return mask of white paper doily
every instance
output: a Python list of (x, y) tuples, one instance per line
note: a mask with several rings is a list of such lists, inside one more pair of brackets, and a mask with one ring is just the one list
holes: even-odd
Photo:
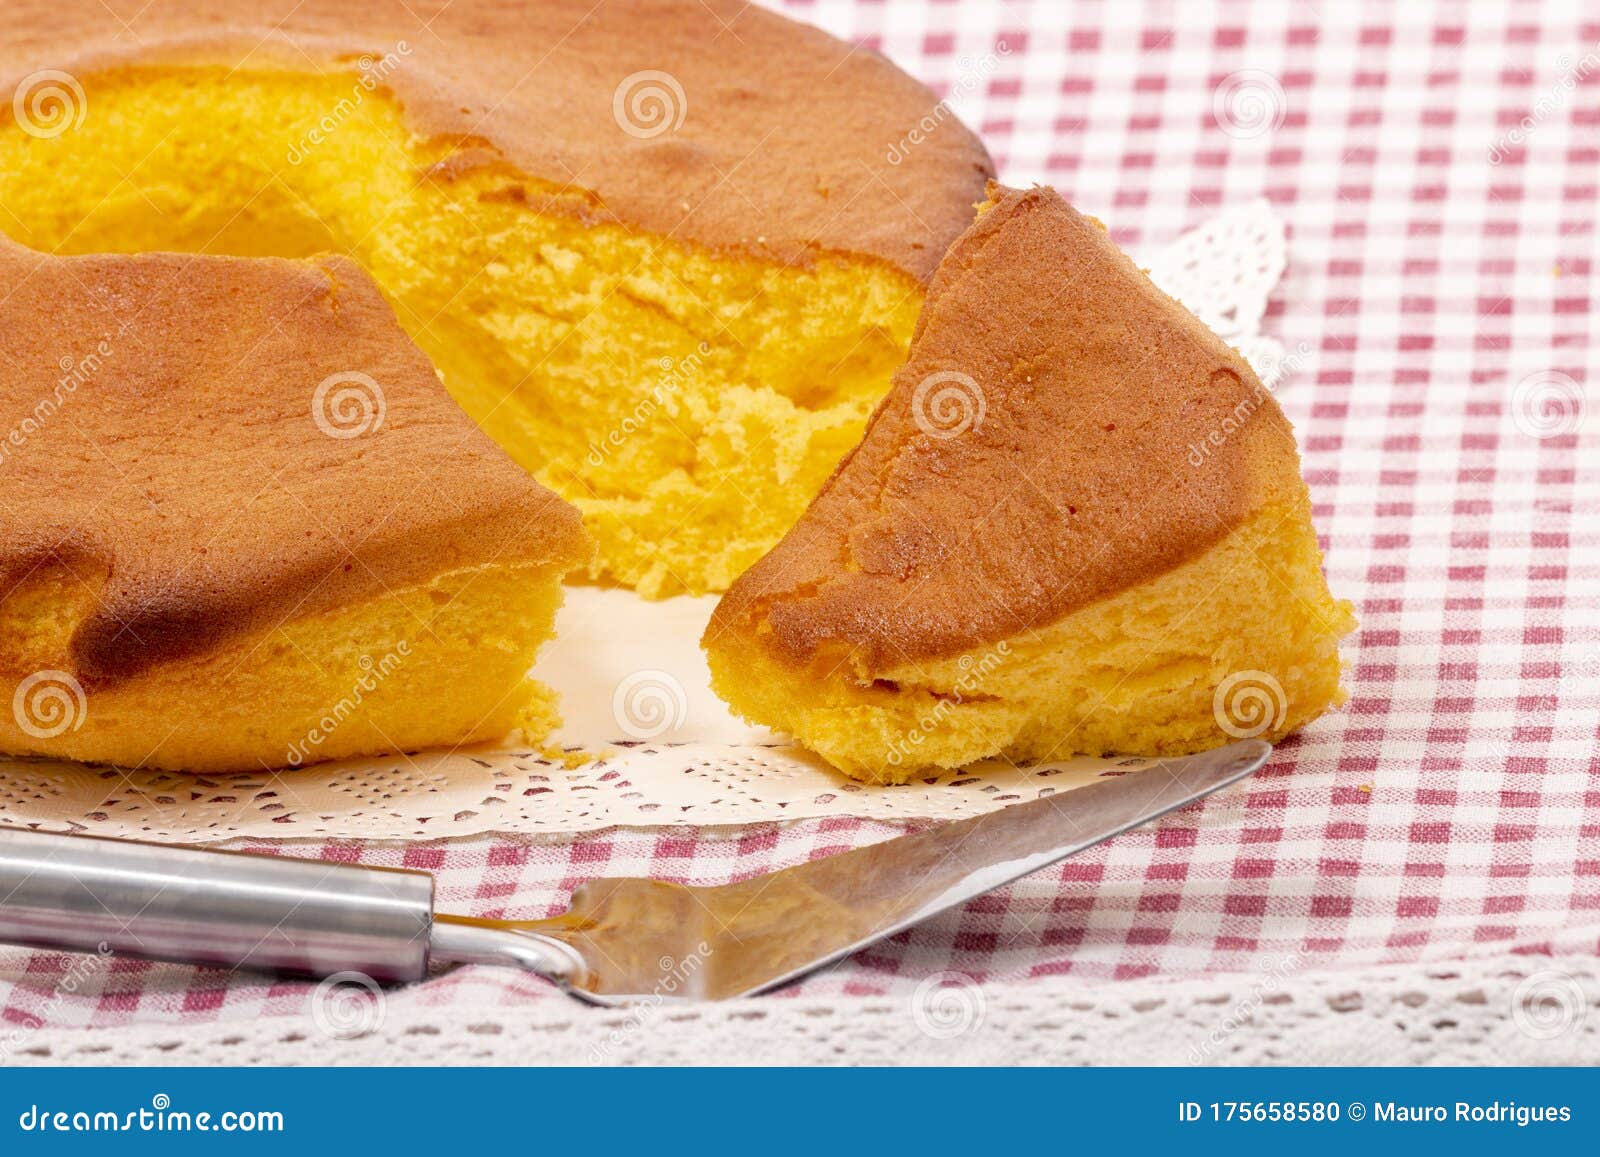
[[(1239, 346), (1260, 375), (1264, 367), (1251, 357), (1251, 347), (1270, 352), (1276, 342), (1262, 345), (1259, 331), (1269, 297), (1287, 267), (1287, 249), (1285, 224), (1272, 213), (1269, 202), (1261, 199), (1222, 213), (1150, 257), (1149, 276), (1166, 292), (1181, 302), (1220, 336)], [(1238, 341), (1247, 338), (1249, 349)]]
[[(851, 783), (807, 753), (733, 719), (712, 692), (698, 640), (715, 600), (684, 598), (649, 603), (626, 591), (573, 587), (557, 620), (557, 637), (544, 651), (534, 673), (561, 693), (565, 725), (556, 738), (565, 749), (601, 756), (578, 766), (528, 750), (436, 753), (339, 762), (290, 771), (200, 776), (0, 757), (0, 824), (192, 843), (241, 838), (439, 839), (491, 832), (573, 832), (615, 826), (718, 825), (841, 815), (872, 819), (959, 818), (1087, 783), (1108, 770), (1141, 767), (1144, 761), (1079, 760), (1024, 770), (993, 762), (887, 789)], [(1279, 344), (1259, 332), (1268, 297), (1285, 269), (1285, 228), (1264, 200), (1222, 214), (1145, 259), (1154, 280), (1195, 312), (1250, 360), (1270, 389), (1292, 365)]]

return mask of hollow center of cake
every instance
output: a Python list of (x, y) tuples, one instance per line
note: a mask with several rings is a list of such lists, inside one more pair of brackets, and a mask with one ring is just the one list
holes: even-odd
[(338, 251), (359, 260), (380, 283), (408, 332), (432, 358), (452, 396), (516, 459), (581, 510), (601, 549), (589, 577), (634, 587), (647, 596), (720, 591), (778, 540), (851, 445), (904, 357), (923, 297), (918, 282), (880, 263), (838, 255), (799, 269), (583, 219), (588, 195), (514, 172), (482, 151), (414, 137), (395, 102), (358, 76), (140, 68), (80, 78), (88, 94), (86, 116), (68, 132), (35, 137), (8, 123), (0, 133), (0, 228), (22, 244), (53, 253), (182, 251), (293, 258)]

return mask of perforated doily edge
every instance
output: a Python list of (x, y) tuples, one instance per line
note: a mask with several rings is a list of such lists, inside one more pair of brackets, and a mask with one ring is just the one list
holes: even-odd
[(488, 835), (561, 837), (619, 827), (707, 831), (757, 823), (840, 817), (890, 822), (961, 819), (1082, 786), (1107, 773), (1142, 769), (1154, 761), (1082, 759), (1023, 768), (995, 761), (886, 788), (856, 784), (795, 746), (645, 745), (572, 768), (530, 751), (436, 753), (238, 776), (198, 776), (161, 772), (133, 772), (54, 761), (7, 760), (0, 764), (0, 825), (159, 842), (205, 844), (249, 840), (294, 841), (364, 840), (413, 843)]

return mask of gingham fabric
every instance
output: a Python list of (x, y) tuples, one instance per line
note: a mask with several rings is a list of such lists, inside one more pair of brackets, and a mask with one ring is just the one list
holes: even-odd
[[(1283, 746), (1266, 770), (1241, 786), (937, 919), (788, 990), (840, 999), (899, 990), (942, 970), (1004, 982), (1064, 974), (1102, 981), (1267, 969), (1275, 974), (1498, 953), (1600, 952), (1600, 418), (1588, 383), (1598, 350), (1591, 290), (1600, 179), (1600, 15), (1556, 2), (1309, 5), (950, 0), (788, 0), (790, 13), (880, 49), (945, 94), (984, 137), (1009, 183), (1050, 182), (1130, 245), (1160, 243), (1224, 207), (1264, 194), (1290, 225), (1290, 268), (1267, 316), (1296, 368), (1279, 397), (1298, 429), (1333, 591), (1354, 601), (1363, 626), (1347, 643), (1349, 706)], [(277, 852), (425, 868), (438, 874), (440, 909), (491, 916), (547, 915), (586, 877), (618, 873), (714, 884), (897, 835), (889, 824), (831, 820), (712, 832), (615, 831), (563, 840), (474, 839), (426, 846), (288, 845)], [(65, 956), (0, 949), (0, 1018), (8, 1030), (250, 1018), (306, 1011), (312, 987), (118, 959), (73, 967)], [(438, 1007), (490, 988), (504, 1007), (556, 997), (535, 978), (465, 968), (429, 982), (421, 998)]]

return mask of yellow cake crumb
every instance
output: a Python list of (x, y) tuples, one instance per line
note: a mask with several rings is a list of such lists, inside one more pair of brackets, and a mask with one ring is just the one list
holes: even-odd
[(457, 400), (510, 454), (580, 510), (600, 545), (589, 576), (634, 587), (648, 597), (722, 590), (781, 537), (861, 431), (907, 348), (924, 292), (912, 277), (875, 260), (823, 255), (807, 268), (792, 268), (582, 219), (592, 208), (581, 191), (546, 188), (498, 163), (466, 163), (445, 144), (412, 138), (393, 99), (344, 75), (142, 66), (81, 78), (93, 91), (93, 114), (72, 132), (44, 140), (9, 127), (0, 131), (0, 229), (33, 249), (65, 253), (166, 250), (299, 257), (332, 250), (360, 261), (380, 283), (410, 336), (431, 356)]
[(846, 660), (826, 669), (787, 666), (731, 632), (706, 646), (715, 690), (743, 717), (785, 731), (855, 779), (898, 784), (929, 768), (955, 768), (993, 756), (1017, 762), (1118, 754), (1177, 755), (1207, 749), (1249, 735), (1276, 741), (1341, 701), (1338, 640), (1355, 626), (1350, 604), (1329, 597), (1320, 569), (1321, 560), (1307, 505), (1264, 508), (1210, 549), (1157, 578), (1077, 611), (1057, 624), (971, 648), (959, 657), (897, 668), (869, 677)]
[(560, 565), (488, 564), (454, 571), (351, 607), (299, 618), (194, 659), (172, 662), (102, 688), (77, 680), (68, 645), (78, 621), (96, 597), (91, 586), (58, 571), (43, 572), (0, 603), (0, 652), (9, 667), (0, 683), (17, 688), (11, 711), (0, 711), (0, 751), (118, 764), (202, 771), (293, 767), (332, 759), (489, 741), (519, 731), (539, 741), (559, 724), (554, 693), (527, 677), (538, 648), (551, 636), (562, 593)]

